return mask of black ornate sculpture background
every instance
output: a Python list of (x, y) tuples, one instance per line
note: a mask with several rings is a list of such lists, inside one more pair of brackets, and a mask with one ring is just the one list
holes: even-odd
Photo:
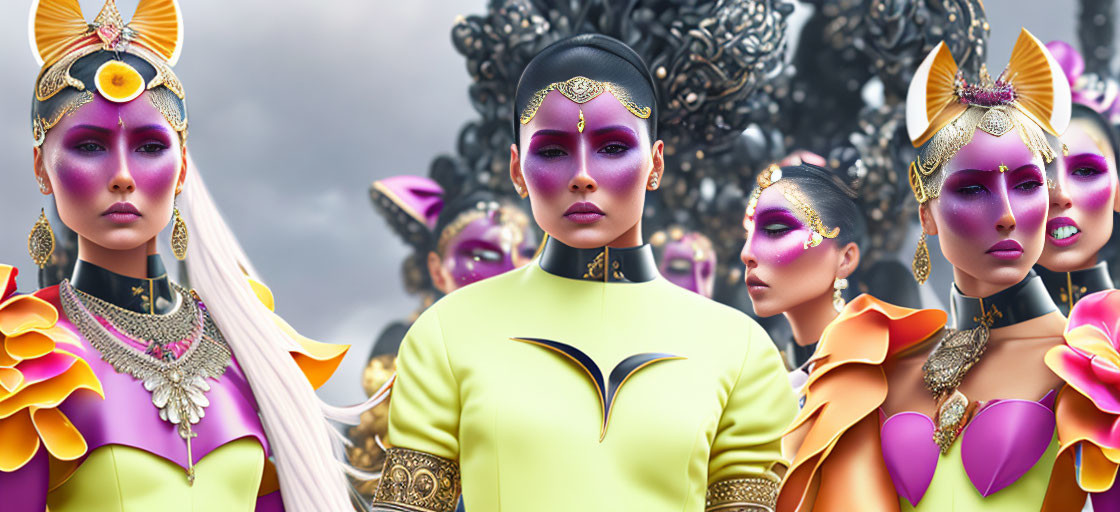
[[(644, 228), (648, 234), (671, 223), (696, 228), (711, 237), (719, 258), (716, 299), (733, 304), (741, 302), (742, 277), (738, 256), (742, 243), (742, 215), (756, 172), (794, 150), (807, 150), (826, 157), (832, 167), (845, 170), (859, 183), (873, 238), (864, 255), (865, 269), (881, 261), (898, 261), (897, 251), (907, 236), (916, 206), (908, 198), (905, 171), (913, 153), (905, 133), (903, 104), (910, 77), (926, 53), (944, 38), (965, 71), (975, 72), (984, 55), (988, 26), (979, 0), (815, 0), (807, 3), (815, 10), (797, 38), (795, 55), (787, 59), (787, 25), (794, 4), (783, 0), (593, 0), (589, 1), (491, 0), (485, 13), (459, 18), (452, 29), (452, 42), (465, 59), (472, 81), (468, 95), (480, 118), (467, 123), (460, 132), (457, 155), (440, 157), (462, 168), (474, 182), (515, 198), (507, 176), (513, 92), (523, 67), (534, 54), (556, 40), (576, 33), (599, 32), (629, 43), (643, 56), (657, 80), (661, 106), (661, 134), (666, 143), (667, 171), (660, 192), (649, 197)], [(871, 105), (864, 101), (863, 90), (878, 83), (882, 99)]]

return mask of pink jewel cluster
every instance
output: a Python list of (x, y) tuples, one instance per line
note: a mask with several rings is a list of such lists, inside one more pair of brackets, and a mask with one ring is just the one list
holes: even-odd
[(107, 45), (111, 47), (117, 47), (121, 42), (122, 31), (121, 28), (111, 24), (107, 24), (99, 27), (97, 30), (98, 37)]
[(1000, 79), (989, 85), (970, 84), (961, 77), (957, 92), (962, 104), (989, 107), (1011, 104), (1018, 98), (1012, 85)]

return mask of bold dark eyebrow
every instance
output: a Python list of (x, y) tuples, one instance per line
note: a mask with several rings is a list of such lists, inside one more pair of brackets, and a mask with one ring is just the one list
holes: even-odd
[(621, 125), (612, 125), (597, 129), (592, 132), (593, 135), (598, 136), (609, 133), (619, 131), (623, 132), (637, 139), (637, 134), (629, 127)]
[(80, 129), (98, 132), (104, 134), (111, 134), (112, 130), (108, 128), (103, 127), (89, 124), (83, 124), (72, 127), (71, 130)]
[(534, 139), (538, 137), (567, 137), (571, 135), (571, 132), (561, 130), (549, 129), (544, 129), (536, 131), (532, 134), (531, 139)]
[(153, 131), (169, 132), (171, 131), (168, 127), (158, 124), (149, 124), (130, 130), (134, 132)]
[(1102, 155), (1096, 153), (1088, 152), (1073, 154), (1065, 158), (1068, 160), (1075, 161), (1092, 160), (1098, 163), (1107, 164), (1108, 158)]

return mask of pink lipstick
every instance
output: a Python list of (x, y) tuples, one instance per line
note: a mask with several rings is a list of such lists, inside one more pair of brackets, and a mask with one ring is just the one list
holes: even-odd
[(756, 276), (752, 275), (748, 275), (746, 282), (748, 289), (748, 293), (752, 295), (763, 291), (768, 288), (767, 284)]
[(128, 224), (137, 220), (142, 216), (138, 209), (130, 203), (126, 202), (117, 202), (103, 212), (102, 216), (107, 218), (112, 222), (118, 224)]
[(599, 220), (605, 216), (605, 213), (593, 203), (584, 201), (572, 204), (564, 213), (564, 217), (578, 224), (590, 224)]
[(1058, 247), (1067, 247), (1072, 245), (1077, 242), (1081, 235), (1081, 231), (1075, 221), (1068, 217), (1058, 217), (1047, 222), (1046, 231), (1049, 242)]
[(987, 253), (997, 258), (1005, 260), (1014, 260), (1020, 258), (1024, 252), (1022, 247), (1017, 241), (1010, 239), (1006, 239), (995, 244), (990, 248), (988, 249)]

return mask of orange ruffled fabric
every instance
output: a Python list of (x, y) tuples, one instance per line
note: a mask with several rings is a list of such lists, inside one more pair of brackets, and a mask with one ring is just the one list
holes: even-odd
[(0, 471), (12, 472), (19, 469), (29, 462), (42, 445), (57, 460), (74, 460), (86, 454), (87, 445), (82, 435), (57, 407), (78, 389), (88, 389), (104, 397), (100, 382), (84, 360), (65, 350), (66, 346), (80, 346), (72, 331), (58, 325), (58, 311), (49, 303), (34, 296), (15, 294), (15, 278), (18, 272), (13, 266), (0, 265), (0, 386)]
[(780, 490), (776, 511), (781, 512), (811, 510), (815, 512), (853, 510), (878, 510), (877, 505), (898, 507), (898, 499), (882, 459), (878, 434), (879, 424), (877, 412), (887, 396), (888, 386), (882, 363), (901, 351), (928, 338), (945, 326), (947, 314), (939, 310), (917, 310), (895, 306), (866, 295), (861, 295), (848, 304), (838, 317), (824, 331), (814, 359), (814, 367), (806, 386), (806, 403), (787, 432), (801, 431), (805, 436)]
[(1112, 488), (1120, 465), (1120, 345), (1120, 289), (1095, 293), (1083, 298), (1071, 310), (1065, 336), (1065, 344), (1053, 348), (1046, 354), (1045, 361), (1049, 368), (1068, 384), (1060, 391), (1056, 405), (1057, 426), (1060, 445), (1059, 457), (1067, 456), (1076, 460), (1079, 453), (1080, 463), (1077, 478), (1080, 488), (1089, 492), (1103, 492)]
[[(317, 389), (327, 382), (337, 369), (349, 349), (349, 345), (323, 343), (304, 337), (285, 321), (274, 313), (273, 320), (282, 330), (300, 345), (301, 350), (289, 352), (312, 386)], [(267, 286), (260, 282), (249, 278), (249, 283), (252, 289), (262, 303), (271, 311), (275, 312), (275, 304), (273, 294)]]

